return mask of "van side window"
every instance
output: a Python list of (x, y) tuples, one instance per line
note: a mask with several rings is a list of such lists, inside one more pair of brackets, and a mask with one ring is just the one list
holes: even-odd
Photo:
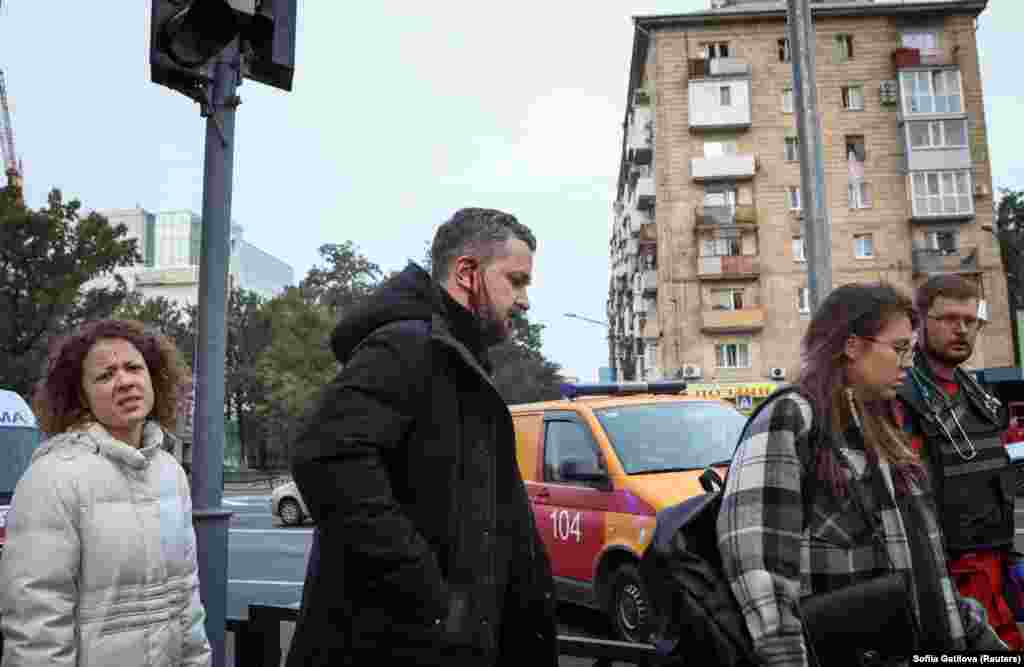
[(574, 483), (564, 479), (562, 473), (564, 462), (575, 459), (579, 470), (597, 473), (601, 470), (597, 454), (593, 447), (588, 433), (583, 425), (572, 421), (549, 421), (546, 425), (544, 460), (544, 475), (546, 481)]

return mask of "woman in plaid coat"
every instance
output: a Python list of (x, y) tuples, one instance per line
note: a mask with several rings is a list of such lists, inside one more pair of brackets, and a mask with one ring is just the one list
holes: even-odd
[[(796, 383), (798, 390), (774, 398), (749, 425), (730, 466), (718, 522), (719, 544), (726, 574), (743, 613), (759, 660), (767, 665), (811, 665), (797, 609), (798, 599), (883, 575), (894, 568), (911, 574), (914, 608), (921, 634), (921, 651), (1005, 648), (987, 625), (983, 608), (970, 598), (960, 598), (951, 583), (924, 467), (893, 420), (891, 402), (912, 359), (915, 313), (910, 299), (887, 284), (851, 284), (835, 289), (817, 311), (802, 342), (803, 369)], [(884, 532), (885, 550), (876, 546), (876, 530), (868, 524), (850, 495), (858, 492), (866, 507), (880, 519)], [(839, 449), (827, 446), (830, 437)]]

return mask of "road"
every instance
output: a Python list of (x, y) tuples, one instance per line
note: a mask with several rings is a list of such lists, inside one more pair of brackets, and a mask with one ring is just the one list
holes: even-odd
[[(308, 524), (298, 527), (282, 527), (274, 524), (269, 510), (269, 496), (265, 495), (225, 496), (224, 504), (236, 514), (232, 519), (229, 538), (229, 575), (227, 613), (233, 617), (246, 617), (249, 602), (260, 602), (283, 606), (299, 605), (304, 574), (312, 537), (312, 527)], [(559, 634), (608, 637), (608, 624), (598, 612), (561, 604), (559, 608)], [(1016, 548), (1024, 554), (1024, 498), (1018, 500)], [(562, 657), (560, 667), (590, 667), (592, 660)], [(287, 646), (291, 633), (290, 623), (282, 627), (282, 643)], [(228, 664), (232, 664), (233, 639), (229, 634), (228, 647)]]
[[(245, 618), (249, 602), (267, 603), (280, 606), (299, 605), (304, 575), (312, 537), (312, 527), (308, 523), (298, 527), (284, 527), (273, 523), (269, 508), (269, 495), (232, 495), (223, 497), (224, 506), (234, 512), (229, 531), (229, 546), (227, 616)], [(566, 605), (559, 608), (559, 634), (607, 637), (607, 624), (601, 615), (593, 611)], [(560, 667), (589, 667), (593, 661), (566, 657), (560, 659)], [(290, 641), (291, 624), (282, 626), (283, 645)], [(233, 664), (233, 637), (228, 636), (228, 664)]]

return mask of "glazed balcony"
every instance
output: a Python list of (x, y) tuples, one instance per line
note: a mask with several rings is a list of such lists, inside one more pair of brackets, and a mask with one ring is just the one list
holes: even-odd
[(719, 309), (703, 310), (701, 330), (706, 333), (729, 333), (754, 332), (762, 330), (765, 322), (765, 309), (761, 306), (751, 307), (731, 310), (725, 309)]
[(698, 278), (705, 280), (750, 279), (756, 279), (760, 274), (760, 264), (758, 255), (738, 255), (734, 256), (704, 256), (698, 257)]
[(976, 246), (965, 246), (952, 251), (918, 247), (913, 249), (913, 273), (918, 276), (945, 273), (975, 274), (980, 272), (978, 257), (978, 250)]

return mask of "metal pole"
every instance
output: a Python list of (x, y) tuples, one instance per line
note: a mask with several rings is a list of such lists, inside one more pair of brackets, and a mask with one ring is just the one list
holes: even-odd
[(815, 33), (808, 0), (787, 0), (789, 33), (793, 71), (794, 100), (800, 146), (801, 194), (805, 246), (808, 257), (808, 283), (811, 311), (815, 311), (832, 288), (831, 237), (831, 226), (826, 193), (820, 120), (818, 112), (815, 65)]
[(227, 283), (233, 162), (235, 108), (239, 102), (235, 91), (241, 80), (239, 45), (237, 38), (217, 58), (210, 108), (204, 109), (206, 124), (199, 292), (199, 317), (196, 367), (197, 373), (193, 458), (193, 500), (201, 597), (206, 611), (205, 629), (213, 651), (212, 667), (225, 667), (228, 526), (232, 512), (222, 509), (224, 430)]

